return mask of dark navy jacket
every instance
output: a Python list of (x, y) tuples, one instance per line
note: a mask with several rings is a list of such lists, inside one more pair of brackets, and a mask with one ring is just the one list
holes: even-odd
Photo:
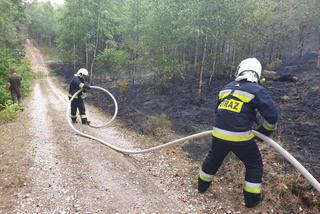
[[(84, 81), (85, 83), (84, 79), (78, 76), (74, 76), (70, 84), (69, 89), (69, 97), (72, 97), (73, 93), (74, 94), (80, 89), (84, 88), (85, 86)], [(79, 99), (83, 93), (81, 91), (78, 95)]]
[[(247, 132), (251, 130), (256, 119), (257, 110), (258, 110), (265, 120), (258, 131), (268, 135), (274, 130), (278, 117), (277, 110), (272, 99), (265, 88), (256, 83), (245, 81), (235, 81), (226, 85), (219, 93), (219, 100), (217, 106), (214, 127), (216, 127), (219, 133), (216, 135), (219, 137), (221, 132), (223, 137), (225, 133), (227, 135), (232, 135), (232, 132)], [(223, 139), (227, 140), (228, 138)]]

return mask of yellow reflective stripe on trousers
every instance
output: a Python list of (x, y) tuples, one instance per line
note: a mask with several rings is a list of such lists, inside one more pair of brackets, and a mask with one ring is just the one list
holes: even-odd
[(275, 130), (275, 126), (277, 125), (273, 125), (269, 123), (265, 120), (262, 125), (266, 130), (270, 131), (274, 131)]
[(213, 178), (213, 175), (210, 175), (206, 173), (201, 170), (200, 169), (199, 177), (200, 179), (206, 182), (212, 182)]
[(233, 132), (221, 129), (214, 127), (213, 126), (212, 135), (215, 137), (224, 140), (228, 141), (237, 142), (248, 141), (254, 138), (254, 134), (250, 131), (244, 132)]
[(260, 194), (262, 192), (261, 187), (261, 183), (253, 183), (245, 181), (247, 182), (245, 182), (244, 191), (251, 193)]
[(87, 116), (85, 115), (80, 115), (81, 120), (82, 119), (87, 118)]

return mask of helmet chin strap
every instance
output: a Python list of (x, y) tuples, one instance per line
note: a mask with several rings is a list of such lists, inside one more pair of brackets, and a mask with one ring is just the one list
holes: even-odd
[(246, 80), (250, 82), (255, 82), (257, 83), (259, 79), (258, 78), (257, 74), (253, 71), (246, 71), (242, 72), (238, 77), (237, 76), (235, 80), (237, 81)]

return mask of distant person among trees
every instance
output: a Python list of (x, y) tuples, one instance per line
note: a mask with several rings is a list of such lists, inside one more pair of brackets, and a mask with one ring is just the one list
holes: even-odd
[[(88, 77), (88, 70), (84, 68), (80, 68), (74, 76), (70, 84), (69, 89), (69, 100), (78, 90), (83, 89), (90, 89), (90, 85), (84, 84)], [(79, 108), (79, 112), (82, 124), (88, 124), (90, 123), (87, 119), (85, 107), (82, 97), (84, 91), (82, 91), (72, 100), (71, 105), (71, 118), (73, 123), (77, 123), (77, 111)]]
[(12, 73), (8, 76), (6, 84), (7, 93), (9, 93), (11, 94), (11, 98), (14, 104), (15, 103), (21, 104), (21, 90), (20, 92), (22, 77), (18, 75), (15, 69), (12, 69), (11, 72)]
[(276, 108), (273, 101), (265, 88), (259, 85), (257, 81), (261, 78), (262, 67), (259, 61), (255, 58), (249, 58), (242, 61), (237, 68), (236, 77), (235, 81), (228, 84), (219, 92), (218, 103), (216, 108), (215, 123), (212, 132), (212, 144), (211, 148), (203, 162), (201, 170), (198, 179), (198, 190), (201, 194), (208, 189), (213, 180), (213, 176), (216, 174), (224, 159), (229, 152), (233, 152), (244, 164), (246, 169), (245, 176), (245, 182), (243, 190), (245, 206), (250, 208), (255, 206), (263, 199), (261, 186), (263, 171), (263, 165), (261, 155), (258, 146), (254, 140), (255, 136), (252, 132), (253, 125), (256, 120), (256, 110), (258, 110), (264, 119), (264, 121), (257, 130), (262, 134), (269, 135), (274, 131), (278, 117)]

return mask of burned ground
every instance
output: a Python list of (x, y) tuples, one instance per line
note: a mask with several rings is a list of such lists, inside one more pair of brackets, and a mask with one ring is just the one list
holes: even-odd
[[(119, 104), (118, 119), (124, 122), (126, 128), (139, 133), (147, 134), (144, 125), (153, 115), (166, 114), (172, 123), (171, 130), (158, 133), (152, 133), (158, 142), (167, 142), (179, 136), (183, 136), (210, 129), (214, 118), (214, 110), (217, 100), (218, 91), (227, 83), (232, 80), (228, 77), (219, 77), (214, 80), (210, 89), (206, 87), (202, 102), (195, 99), (196, 77), (189, 74), (186, 80), (175, 79), (171, 81), (165, 90), (157, 88), (151, 82), (138, 83), (121, 93), (118, 85), (111, 81), (107, 82), (102, 79), (95, 79), (93, 84), (104, 87), (114, 94)], [(300, 78), (298, 82), (288, 82), (268, 81), (263, 85), (269, 90), (279, 109), (279, 121), (278, 128), (273, 138), (281, 144), (310, 170), (313, 175), (319, 180), (320, 176), (319, 172), (320, 144), (318, 143), (320, 126), (317, 122), (320, 115), (319, 109), (320, 99), (318, 95), (320, 91), (319, 81), (320, 71), (315, 70), (315, 57), (300, 61), (298, 66), (288, 60), (279, 70), (279, 74), (294, 74)], [(265, 164), (265, 174), (264, 182), (267, 187), (265, 191), (267, 201), (270, 205), (269, 209), (284, 210), (289, 206), (292, 213), (301, 208), (307, 213), (312, 213), (320, 209), (320, 198), (314, 195), (312, 189), (300, 175), (293, 170), (280, 155), (276, 154), (268, 145), (260, 144)], [(224, 168), (216, 175), (221, 184), (229, 189), (240, 188), (242, 184), (242, 179), (233, 180), (234, 172), (243, 174), (244, 169), (232, 154), (228, 159), (233, 161), (226, 162)], [(183, 150), (193, 165), (198, 165), (202, 161), (210, 146), (210, 139), (202, 139), (184, 145)], [(111, 114), (113, 113), (113, 106), (110, 101), (101, 91), (91, 91), (86, 100), (92, 104)], [(65, 83), (69, 82), (73, 74), (73, 67), (69, 65), (51, 65), (51, 67)], [(236, 197), (230, 200), (240, 200)], [(232, 198), (233, 193), (230, 192)]]
[[(128, 128), (144, 133), (143, 124), (151, 115), (159, 115), (163, 113), (168, 116), (172, 124), (172, 130), (178, 134), (185, 135), (209, 129), (211, 128), (214, 116), (214, 110), (217, 100), (218, 91), (228, 82), (233, 80), (227, 77), (219, 77), (214, 80), (210, 88), (206, 87), (202, 102), (195, 100), (195, 93), (193, 90), (197, 81), (195, 76), (188, 74), (186, 80), (176, 79), (171, 81), (165, 90), (160, 90), (151, 83), (143, 83), (132, 86), (124, 93), (120, 94), (118, 86), (110, 82), (106, 82), (101, 79), (95, 79), (94, 84), (104, 87), (111, 91), (117, 99), (120, 107), (118, 117), (127, 124)], [(299, 60), (290, 58), (280, 67), (278, 72), (281, 74), (296, 74), (299, 78), (299, 82), (289, 82), (267, 81), (264, 86), (269, 90), (271, 95), (278, 106), (280, 119), (279, 121), (278, 130), (275, 135), (289, 150), (313, 172), (318, 179), (320, 179), (320, 145), (318, 142), (320, 138), (320, 126), (318, 122), (320, 117), (320, 99), (319, 95), (320, 89), (319, 81), (320, 77), (320, 71), (315, 69), (316, 56), (312, 55), (306, 55), (305, 59)], [(193, 160), (198, 161), (202, 159), (210, 145), (195, 142), (184, 146), (185, 150)], [(110, 103), (110, 99), (104, 96), (101, 92), (93, 91), (93, 96), (88, 97), (88, 101), (108, 112), (112, 113), (113, 107)], [(54, 64), (50, 67), (67, 83), (72, 78), (73, 72), (73, 67), (69, 65), (60, 65)], [(156, 136), (159, 140), (164, 142), (168, 140), (165, 136)]]

